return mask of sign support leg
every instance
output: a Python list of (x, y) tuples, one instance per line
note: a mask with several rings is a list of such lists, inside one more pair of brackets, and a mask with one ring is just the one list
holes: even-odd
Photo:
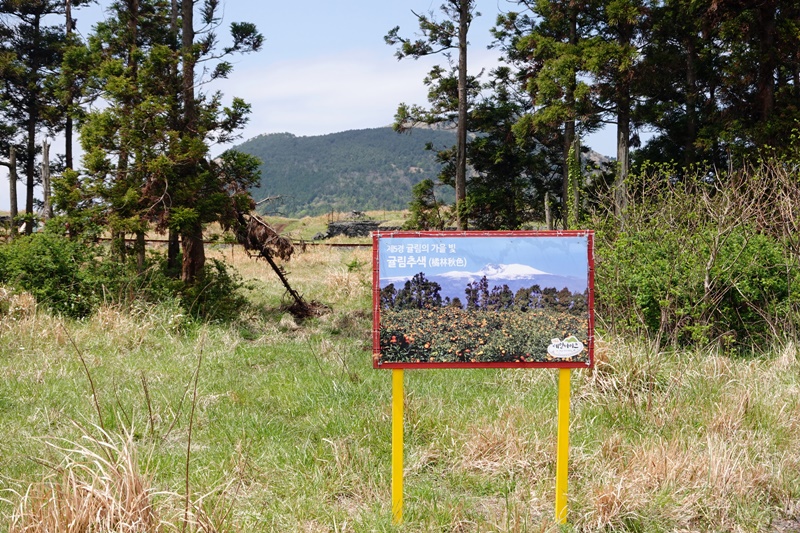
[(392, 481), (391, 485), (392, 501), (392, 520), (394, 524), (402, 524), (403, 520), (403, 412), (404, 403), (403, 369), (392, 369)]
[(568, 459), (569, 449), (569, 422), (570, 400), (570, 380), (571, 372), (569, 368), (562, 368), (559, 372), (558, 413), (556, 480), (555, 512), (557, 524), (566, 524), (567, 518)]

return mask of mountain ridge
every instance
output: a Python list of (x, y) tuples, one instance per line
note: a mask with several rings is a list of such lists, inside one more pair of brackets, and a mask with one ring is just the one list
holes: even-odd
[[(431, 128), (416, 128), (404, 133), (397, 133), (390, 126), (359, 129), (321, 135), (299, 136), (287, 132), (256, 135), (232, 148), (261, 159), (261, 183), (250, 190), (258, 205), (259, 214), (277, 214), (290, 217), (315, 216), (333, 212), (388, 210), (402, 210), (408, 208), (414, 185), (428, 178), (437, 184), (436, 193), (438, 199), (451, 204), (454, 200), (454, 189), (439, 184), (438, 178), (443, 166), (436, 158), (437, 150), (453, 147), (457, 139), (453, 129)], [(595, 151), (583, 155), (587, 161), (594, 163), (611, 160)]]
[[(277, 133), (258, 135), (233, 148), (261, 159), (261, 184), (250, 191), (256, 201), (277, 197), (278, 201), (269, 201), (259, 206), (259, 212), (297, 217), (319, 215), (334, 211), (399, 210), (407, 208), (413, 186), (425, 179), (437, 180), (442, 165), (436, 161), (435, 151), (453, 145), (455, 141), (455, 133), (447, 130), (416, 129), (409, 133), (396, 133), (389, 127), (355, 130), (316, 136), (299, 136), (289, 133)], [(452, 189), (441, 187), (442, 200), (453, 201)], [(429, 144), (434, 150), (425, 150)]]

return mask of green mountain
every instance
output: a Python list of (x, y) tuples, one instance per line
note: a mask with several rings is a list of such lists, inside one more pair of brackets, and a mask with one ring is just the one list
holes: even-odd
[[(435, 151), (424, 149), (429, 142), (436, 150), (455, 145), (455, 132), (445, 130), (415, 129), (410, 133), (398, 134), (389, 127), (371, 129), (354, 130), (325, 135), (300, 137), (287, 133), (261, 135), (239, 144), (235, 149), (256, 156), (262, 161), (260, 186), (252, 190), (254, 199), (279, 198), (259, 205), (261, 211), (295, 217), (322, 214), (332, 211), (398, 210), (407, 208), (413, 185), (429, 177), (435, 181), (441, 167), (435, 160)], [(452, 202), (454, 195), (452, 189), (444, 187), (442, 191), (443, 199)]]

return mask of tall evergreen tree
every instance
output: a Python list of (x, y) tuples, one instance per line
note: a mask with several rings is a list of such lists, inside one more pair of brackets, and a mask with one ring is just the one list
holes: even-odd
[(451, 50), (458, 50), (457, 65), (448, 72), (438, 66), (434, 68), (424, 82), (430, 86), (429, 97), (432, 107), (429, 111), (400, 104), (394, 127), (401, 131), (415, 122), (424, 122), (429, 124), (455, 122), (457, 133), (454, 162), (454, 185), (456, 197), (456, 216), (458, 229), (466, 229), (467, 223), (462, 213), (466, 197), (468, 112), (470, 104), (471, 86), (475, 88), (475, 81), (470, 79), (467, 71), (468, 33), (473, 17), (479, 15), (475, 10), (475, 0), (447, 0), (440, 8), (446, 19), (437, 22), (432, 15), (416, 15), (422, 38), (414, 41), (399, 36), (399, 27), (392, 28), (385, 38), (388, 45), (399, 45), (396, 55), (399, 59), (406, 57), (417, 58), (444, 52), (453, 65), (449, 54)]
[(124, 234), (133, 233), (136, 237), (137, 260), (143, 266), (144, 256), (144, 237), (150, 223), (158, 218), (163, 206), (148, 193), (156, 182), (165, 180), (172, 168), (163, 160), (174, 134), (169, 127), (169, 113), (175, 98), (168, 80), (172, 65), (177, 59), (172, 52), (169, 33), (162, 30), (169, 22), (170, 10), (167, 0), (117, 0), (109, 6), (107, 19), (97, 25), (91, 38), (85, 60), (89, 70), (89, 84), (105, 104), (88, 113), (81, 124), (81, 141), (85, 152), (84, 163), (90, 179), (90, 191), (106, 205), (105, 221), (115, 238), (115, 247), (121, 260), (125, 258)]
[[(230, 27), (231, 44), (218, 49), (216, 32), (221, 22), (218, 16), (219, 0), (180, 0), (182, 82), (180, 95), (182, 112), (181, 130), (169, 156), (176, 163), (178, 176), (171, 193), (172, 207), (168, 225), (180, 234), (183, 254), (182, 280), (192, 283), (201, 272), (205, 263), (205, 254), (203, 240), (203, 224), (217, 220), (231, 212), (231, 201), (241, 210), (251, 207), (244, 204), (252, 201), (245, 191), (257, 181), (256, 167), (254, 159), (232, 153), (222, 158), (222, 164), (210, 160), (208, 152), (210, 142), (226, 143), (238, 138), (238, 132), (246, 123), (250, 108), (242, 99), (234, 98), (230, 107), (223, 107), (221, 92), (207, 94), (197, 89), (207, 81), (226, 77), (232, 70), (232, 64), (219, 58), (232, 54), (259, 51), (263, 42), (263, 37), (252, 23), (244, 22), (232, 23)], [(202, 32), (195, 31), (195, 7), (198, 3)], [(196, 71), (198, 65), (204, 65), (203, 73), (211, 73), (204, 79)]]
[(728, 2), (713, 2), (709, 14), (718, 26), (721, 44), (723, 82), (721, 96), (725, 110), (725, 137), (730, 140), (741, 140), (756, 147), (770, 146), (781, 148), (797, 124), (800, 87), (797, 83), (800, 64), (797, 51), (800, 47), (800, 6), (793, 0), (766, 0), (758, 2), (736, 0)]
[(48, 25), (48, 16), (54, 15), (63, 20), (65, 9), (64, 0), (0, 0), (0, 34), (4, 37), (0, 44), (0, 73), (2, 77), (3, 104), (0, 108), (1, 120), (7, 128), (13, 128), (13, 133), (6, 132), (8, 142), (16, 144), (18, 160), (21, 165), (26, 191), (25, 208), (26, 218), (25, 231), (28, 235), (33, 229), (34, 201), (34, 188), (40, 178), (36, 162), (38, 152), (37, 137), (44, 130), (48, 136), (62, 127), (63, 121), (58, 110), (61, 102), (55, 81), (58, 75), (65, 41), (63, 25)]
[(614, 212), (621, 221), (627, 205), (627, 180), (629, 172), (631, 145), (639, 145), (638, 138), (634, 136), (638, 119), (639, 94), (637, 85), (642, 59), (642, 49), (648, 37), (649, 20), (649, 10), (645, 0), (598, 0), (593, 13), (593, 31), (598, 34), (592, 46), (587, 49), (587, 66), (593, 78), (593, 88), (597, 101), (610, 121), (616, 123), (617, 169), (614, 185)]
[(769, 146), (781, 150), (797, 125), (800, 96), (800, 59), (796, 52), (800, 45), (800, 7), (796, 2), (775, 0), (757, 3), (745, 2), (715, 2), (711, 0), (672, 0), (656, 3), (651, 12), (652, 30), (643, 50), (643, 68), (638, 77), (645, 99), (644, 118), (658, 133), (637, 155), (637, 160), (659, 160), (674, 161), (684, 167), (700, 164), (721, 167), (739, 163), (760, 147)]
[(536, 139), (527, 135), (519, 136), (515, 135), (515, 127), (519, 119), (529, 110), (524, 99), (520, 99), (516, 80), (508, 67), (500, 67), (490, 73), (491, 80), (486, 87), (491, 94), (475, 105), (471, 112), (470, 122), (480, 134), (473, 137), (469, 142), (470, 163), (474, 171), (468, 180), (467, 211), (472, 225), (477, 229), (515, 229), (543, 215), (544, 197), (548, 191), (558, 190), (558, 156), (547, 150), (543, 150)]
[(687, 167), (703, 162), (724, 165), (724, 150), (721, 150), (719, 120), (720, 116), (719, 97), (720, 77), (719, 32), (709, 18), (710, 0), (672, 0), (655, 6), (651, 13), (652, 29), (642, 51), (644, 57), (638, 77), (643, 99), (642, 118), (657, 133), (638, 154), (636, 160), (673, 161)]
[[(572, 0), (518, 0), (519, 10), (500, 15), (493, 32), (504, 54), (504, 60), (517, 71), (518, 90), (528, 95), (530, 102), (518, 119), (514, 129), (519, 142), (539, 145), (539, 149), (549, 153), (560, 174), (559, 186), (549, 191), (561, 199), (561, 217), (565, 228), (568, 217), (569, 175), (569, 155), (580, 136), (595, 130), (599, 127), (597, 111), (594, 107), (586, 80), (586, 48), (593, 42), (587, 2)], [(542, 193), (538, 202), (544, 202)]]
[[(81, 125), (81, 140), (86, 153), (85, 165), (91, 179), (83, 185), (86, 193), (102, 200), (106, 206), (105, 221), (120, 239), (127, 233), (136, 234), (139, 263), (143, 258), (144, 231), (154, 223), (157, 230), (180, 236), (183, 250), (182, 279), (190, 284), (201, 274), (205, 261), (203, 226), (211, 221), (234, 224), (239, 213), (250, 209), (252, 201), (247, 191), (258, 180), (258, 163), (253, 157), (230, 151), (213, 160), (209, 156), (209, 145), (214, 142), (227, 143), (236, 138), (237, 132), (246, 122), (249, 106), (236, 97), (230, 107), (223, 106), (221, 92), (207, 94), (197, 89), (210, 80), (227, 76), (232, 66), (218, 57), (237, 52), (253, 51), (260, 48), (263, 38), (249, 22), (231, 24), (231, 44), (221, 50), (215, 50), (216, 36), (213, 31), (221, 24), (216, 15), (217, 1), (207, 0), (200, 11), (205, 32), (198, 35), (194, 29), (195, 2), (187, 1), (179, 5), (169, 0), (118, 0), (111, 5), (108, 19), (97, 26), (83, 63), (90, 66), (89, 83), (106, 104), (87, 114)], [(197, 65), (213, 58), (217, 60), (206, 79), (196, 73)], [(170, 259), (175, 251), (170, 246)]]
[[(74, 169), (73, 145), (74, 141), (74, 125), (75, 101), (77, 94), (77, 81), (73, 76), (64, 73), (62, 68), (62, 103), (65, 113), (64, 122), (65, 158), (65, 169)], [(65, 32), (65, 38), (68, 47), (77, 41), (75, 33), (75, 20), (72, 15), (72, 10), (75, 4), (75, 0), (64, 0)], [(80, 5), (80, 0), (76, 4)]]

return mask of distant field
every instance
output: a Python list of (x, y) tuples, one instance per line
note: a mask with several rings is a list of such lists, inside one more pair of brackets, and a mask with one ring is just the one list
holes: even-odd
[[(353, 213), (335, 212), (313, 217), (291, 218), (276, 216), (264, 216), (263, 218), (280, 232), (296, 240), (312, 240), (315, 235), (326, 232), (328, 222), (336, 222), (349, 220), (353, 218)], [(397, 227), (402, 226), (405, 222), (408, 215), (407, 211), (367, 211), (362, 214), (368, 219), (378, 221), (383, 225)]]
[[(328, 221), (344, 221), (352, 218), (352, 213), (334, 212), (329, 214), (312, 217), (293, 218), (278, 216), (266, 216), (262, 217), (279, 232), (296, 241), (311, 241), (318, 234), (326, 232)], [(381, 222), (385, 226), (399, 227), (403, 225), (408, 215), (408, 211), (367, 211), (362, 214), (369, 219)], [(234, 236), (224, 230), (217, 224), (212, 224), (207, 227), (204, 235), (207, 240), (225, 243), (234, 240)], [(166, 235), (153, 231), (148, 233), (147, 238), (156, 241), (166, 239)], [(328, 242), (348, 242), (347, 238), (337, 237)], [(0, 225), (0, 237), (7, 231)], [(371, 242), (367, 239), (354, 240), (354, 242)], [(0, 216), (9, 214), (6, 212), (0, 211)]]

